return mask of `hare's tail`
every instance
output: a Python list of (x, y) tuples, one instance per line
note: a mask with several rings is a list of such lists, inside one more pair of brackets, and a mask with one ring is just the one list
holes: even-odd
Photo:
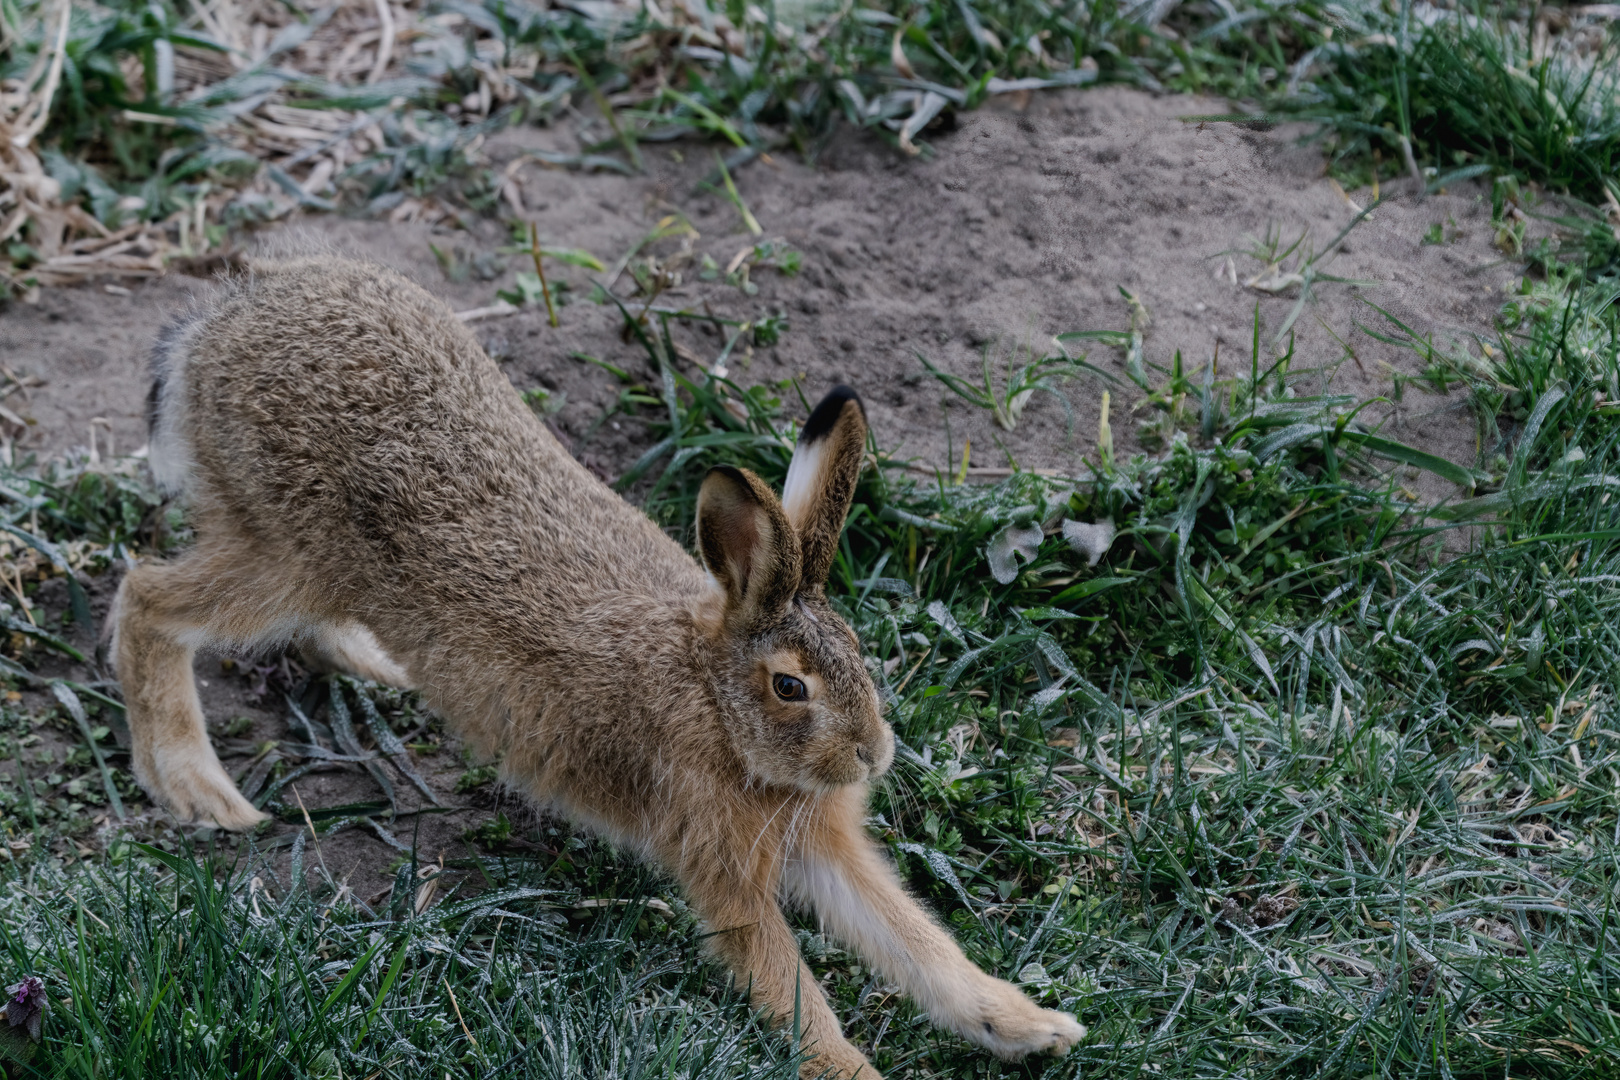
[(149, 464), (158, 487), (165, 495), (184, 495), (188, 492), (194, 461), (185, 422), (189, 396), (186, 385), (192, 341), (203, 320), (195, 314), (171, 323), (160, 333), (152, 355), (152, 383), (147, 400), (147, 415), (149, 430)]

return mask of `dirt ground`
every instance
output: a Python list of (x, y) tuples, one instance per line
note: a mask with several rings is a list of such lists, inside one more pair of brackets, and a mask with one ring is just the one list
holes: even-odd
[[(632, 177), (547, 170), (524, 152), (577, 149), (567, 128), (510, 130), (484, 146), (496, 167), (509, 168), (546, 245), (586, 249), (610, 265), (668, 215), (683, 214), (695, 229), (681, 283), (659, 301), (743, 319), (784, 312), (790, 327), (774, 348), (739, 349), (728, 367), (743, 385), (800, 378), (811, 401), (837, 381), (862, 392), (878, 443), (925, 466), (944, 466), (947, 395), (917, 358), (976, 379), (984, 349), (1000, 357), (1019, 344), (1047, 352), (1054, 333), (1128, 327), (1121, 286), (1139, 296), (1150, 314), (1145, 359), (1167, 367), (1176, 349), (1195, 372), (1220, 348), (1223, 372), (1247, 367), (1256, 304), (1266, 343), (1296, 303), (1295, 289), (1275, 295), (1244, 285), (1263, 265), (1248, 253), (1268, 233), (1319, 251), (1372, 199), (1369, 191), (1343, 193), (1325, 177), (1320, 152), (1298, 143), (1300, 132), (1185, 122), (1180, 116), (1228, 112), (1227, 103), (1108, 88), (998, 101), (932, 137), (932, 154), (913, 160), (858, 132), (840, 135), (814, 168), (785, 158), (759, 161), (737, 171), (737, 187), (765, 231), (803, 255), (797, 276), (754, 270), (755, 295), (697, 273), (705, 253), (722, 269), (753, 242), (731, 202), (699, 183), (715, 166), (710, 144), (646, 145), (646, 175)], [(1518, 273), (1493, 247), (1483, 190), (1473, 185), (1419, 200), (1409, 179), (1384, 184), (1390, 197), (1318, 271), (1368, 284), (1317, 284), (1317, 300), (1296, 323), (1297, 370), (1317, 368), (1316, 386), (1363, 398), (1390, 394), (1394, 374), (1419, 375), (1419, 358), (1367, 335), (1382, 307), (1421, 334), (1466, 343), (1491, 332), (1491, 319)], [(163, 322), (217, 287), (209, 277), (174, 275), (44, 292), (37, 303), (0, 310), (0, 364), (44, 380), (26, 399), (6, 402), (31, 424), (18, 446), (49, 457), (86, 444), (93, 422), (108, 429), (119, 452), (144, 445), (145, 358)], [(567, 394), (554, 423), (599, 475), (615, 476), (651, 442), (642, 422), (620, 415), (585, 443), (584, 433), (620, 391), (609, 372), (570, 356), (585, 353), (647, 378), (646, 354), (622, 339), (617, 309), (588, 302), (591, 272), (554, 263), (551, 273), (573, 287), (555, 330), (538, 308), (472, 323), (515, 384)], [(315, 215), (254, 240), (281, 246), (294, 234), (399, 268), (460, 311), (488, 306), (529, 263), (497, 252), (511, 234), (493, 218), (428, 226)], [(1102, 382), (1092, 376), (1067, 384), (1074, 429), (1059, 401), (1038, 395), (1015, 432), (1000, 431), (980, 411), (956, 405), (948, 417), (956, 456), (970, 439), (974, 466), (1046, 468), (1077, 475), (1094, 446)], [(1475, 457), (1474, 427), (1459, 398), (1436, 398), (1408, 387), (1403, 406), (1379, 405), (1361, 414), (1387, 420), (1392, 437), (1469, 464)], [(197, 668), (210, 717), (249, 716), (251, 741), (283, 736), (286, 709), (247, 699), (248, 678), (207, 658)], [(387, 884), (392, 851), (370, 834), (351, 829), (325, 844), (325, 863), (361, 895)], [(427, 856), (468, 854), (461, 832), (487, 818), (494, 796), (485, 788), (464, 811), (421, 819), (420, 848)], [(311, 808), (375, 795), (364, 774), (313, 774), (298, 789)], [(451, 745), (422, 764), (446, 802), (464, 767)], [(723, 343), (696, 324), (675, 330), (686, 363), (711, 360)], [(1138, 396), (1115, 386), (1112, 422), (1118, 453), (1137, 449), (1128, 410)], [(1120, 350), (1092, 344), (1087, 359), (1124, 377)], [(665, 260), (684, 246), (671, 238), (647, 249)], [(612, 283), (621, 297), (633, 291), (628, 272)], [(1425, 495), (1450, 494), (1431, 477)], [(1436, 223), (1444, 242), (1424, 243)], [(409, 845), (413, 824), (395, 827)]]

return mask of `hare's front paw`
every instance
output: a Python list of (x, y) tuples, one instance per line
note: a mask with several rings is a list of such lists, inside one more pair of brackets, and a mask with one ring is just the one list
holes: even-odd
[(814, 1056), (806, 1060), (800, 1067), (801, 1080), (878, 1080), (882, 1080), (881, 1076), (859, 1051), (847, 1041), (841, 1040), (842, 1046), (818, 1047)]
[(204, 825), (235, 831), (249, 831), (268, 817), (243, 797), (210, 750), (205, 754), (189, 749), (154, 753), (148, 767), (139, 770), (138, 778), (150, 795), (184, 824)]
[(1041, 1008), (1015, 987), (1000, 980), (992, 980), (983, 993), (982, 1006), (975, 1026), (960, 1032), (1005, 1060), (1015, 1060), (1033, 1053), (1048, 1053), (1061, 1056), (1086, 1036), (1087, 1029), (1070, 1014)]

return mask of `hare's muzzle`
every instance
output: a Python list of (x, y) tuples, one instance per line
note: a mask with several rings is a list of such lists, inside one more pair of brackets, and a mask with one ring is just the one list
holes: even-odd
[(861, 740), (856, 746), (855, 755), (859, 762), (865, 766), (867, 775), (863, 779), (869, 782), (882, 776), (892, 764), (895, 738), (891, 727), (880, 719), (876, 724), (876, 730), (867, 738)]

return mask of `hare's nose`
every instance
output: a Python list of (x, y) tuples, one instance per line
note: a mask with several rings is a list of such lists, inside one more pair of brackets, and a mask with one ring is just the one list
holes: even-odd
[(855, 752), (858, 759), (870, 768), (873, 763), (872, 755), (870, 749), (864, 745), (858, 745)]

